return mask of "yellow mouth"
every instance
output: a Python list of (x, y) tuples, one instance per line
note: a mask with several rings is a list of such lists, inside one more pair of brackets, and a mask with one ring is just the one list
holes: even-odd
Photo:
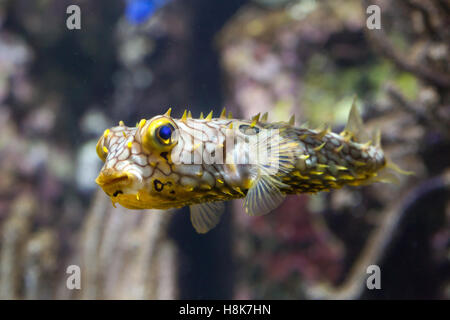
[(118, 172), (111, 169), (107, 169), (102, 171), (96, 179), (96, 183), (111, 197), (116, 197), (124, 193), (123, 189), (129, 186), (133, 181), (133, 176), (125, 172)]

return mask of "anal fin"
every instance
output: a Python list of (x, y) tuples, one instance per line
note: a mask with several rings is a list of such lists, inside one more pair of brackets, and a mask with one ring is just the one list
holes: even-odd
[(197, 232), (202, 234), (206, 233), (215, 227), (219, 222), (220, 218), (224, 211), (224, 202), (207, 202), (207, 203), (192, 205), (190, 207), (190, 219), (193, 226)]

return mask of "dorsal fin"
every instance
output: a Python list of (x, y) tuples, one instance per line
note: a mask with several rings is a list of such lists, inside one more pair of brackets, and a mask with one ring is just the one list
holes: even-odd
[(211, 121), (213, 114), (213, 112), (212, 109), (205, 119), (209, 121), (210, 119)]
[(172, 109), (173, 108), (169, 108), (164, 115), (170, 117)]
[(370, 139), (364, 129), (362, 118), (360, 114), (356, 105), (356, 97), (355, 95), (349, 115), (347, 124), (343, 132), (342, 136), (351, 136), (355, 141), (360, 142), (365, 142)]

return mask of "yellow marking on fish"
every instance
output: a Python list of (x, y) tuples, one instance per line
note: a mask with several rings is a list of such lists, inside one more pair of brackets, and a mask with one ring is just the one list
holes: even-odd
[(230, 191), (229, 189), (224, 188), (223, 187), (222, 192), (230, 196), (234, 196), (233, 195)]
[(366, 165), (366, 163), (356, 160), (352, 162), (355, 166), (357, 166), (361, 167)]
[(366, 150), (372, 143), (372, 142), (370, 139), (369, 141), (361, 145), (361, 149), (364, 150)]
[(327, 134), (331, 131), (330, 130), (328, 126), (327, 125), (324, 129), (320, 130), (320, 132), (315, 135), (315, 138), (320, 140), (321, 139)]
[(226, 113), (226, 108), (223, 108), (222, 112), (221, 113), (219, 118), (222, 119), (226, 119), (227, 117), (226, 118), (227, 111)]
[(253, 127), (251, 128), (255, 127), (256, 123), (259, 121), (260, 113), (259, 113), (252, 118), (252, 123), (251, 121), (250, 127)]
[(327, 142), (325, 140), (322, 144), (317, 147), (314, 148), (314, 151), (319, 151), (325, 146)]
[(303, 176), (299, 171), (295, 171), (294, 173), (293, 171), (293, 175), (299, 177), (301, 179), (307, 180), (310, 178), (306, 176)]
[(182, 116), (181, 121), (186, 122), (187, 118), (187, 110), (184, 110), (184, 112)]
[(233, 189), (239, 193), (240, 194), (244, 196), (245, 196), (245, 195), (240, 188), (241, 187), (234, 187)]
[(143, 128), (146, 123), (146, 119), (141, 119), (138, 126), (139, 128), (139, 129)]

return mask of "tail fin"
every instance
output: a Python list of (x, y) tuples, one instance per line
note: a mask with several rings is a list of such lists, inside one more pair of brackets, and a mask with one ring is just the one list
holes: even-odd
[[(349, 115), (347, 124), (345, 128), (341, 133), (344, 138), (351, 139), (359, 143), (367, 142), (368, 145), (372, 144), (377, 148), (382, 149), (381, 144), (381, 133), (379, 129), (374, 130), (371, 142), (369, 136), (365, 130), (361, 116), (356, 106), (356, 95), (355, 95)], [(397, 174), (406, 175), (412, 175), (414, 172), (402, 170), (400, 167), (393, 162), (385, 155), (386, 165), (382, 169), (378, 171), (376, 176), (372, 177), (368, 182), (379, 182), (399, 184), (400, 180)]]
[(414, 175), (415, 173), (411, 171), (407, 171), (403, 170), (397, 165), (395, 163), (388, 159), (386, 159), (386, 163), (385, 167), (378, 171), (376, 176), (372, 177), (369, 182), (393, 183), (398, 185), (400, 182), (400, 178), (399, 180), (398, 174), (405, 175)]

